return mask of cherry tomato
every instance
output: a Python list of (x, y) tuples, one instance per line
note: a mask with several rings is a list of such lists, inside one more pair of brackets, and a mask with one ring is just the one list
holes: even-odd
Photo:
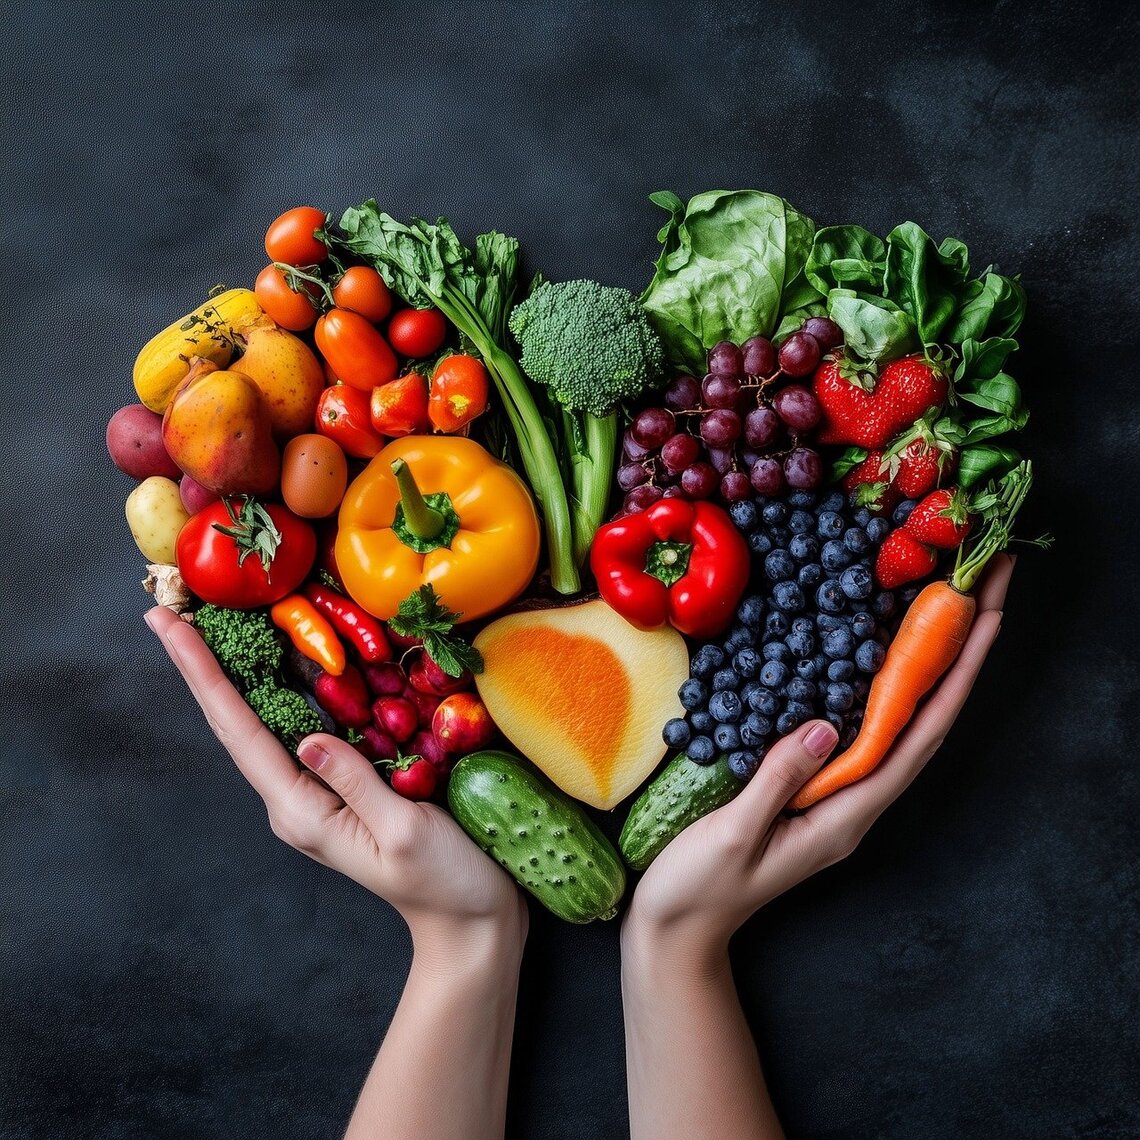
[(254, 290), (257, 301), (268, 316), (280, 327), (295, 332), (304, 331), (311, 327), (317, 319), (318, 313), (306, 291), (294, 291), (290, 286), (283, 272), (272, 264), (265, 267), (257, 276)]
[(272, 222), (265, 236), (265, 247), (270, 260), (296, 266), (315, 265), (324, 260), (328, 253), (326, 246), (313, 233), (325, 225), (325, 214), (312, 206), (299, 206), (285, 212)]
[[(189, 589), (205, 602), (229, 608), (246, 609), (269, 605), (297, 589), (311, 570), (318, 549), (314, 528), (280, 504), (261, 504), (252, 499), (243, 497), (211, 503), (195, 514), (182, 527), (175, 546), (179, 572)], [(269, 550), (267, 568), (259, 551), (263, 546)], [(266, 516), (281, 537), (274, 541)], [(218, 528), (240, 532), (240, 539)]]
[(341, 381), (353, 387), (368, 391), (395, 378), (398, 372), (397, 358), (381, 333), (361, 314), (335, 307), (318, 319), (314, 331), (315, 341), (327, 364)]
[(384, 445), (384, 438), (373, 429), (370, 419), (370, 395), (362, 390), (341, 384), (325, 389), (319, 398), (316, 414), (316, 426), (318, 431), (338, 443), (345, 453), (356, 458), (369, 459), (376, 455)]
[(400, 378), (375, 388), (371, 394), (370, 409), (372, 427), (379, 433), (388, 436), (404, 436), (426, 431), (429, 425), (428, 408), (428, 384), (421, 374), (411, 372)]
[(440, 432), (453, 433), (461, 430), (486, 410), (489, 393), (489, 376), (482, 362), (471, 356), (459, 354), (443, 358), (432, 376), (428, 411), (432, 426)]
[(437, 309), (406, 309), (397, 312), (388, 323), (388, 337), (393, 348), (402, 355), (414, 358), (422, 358), (432, 355), (441, 347), (446, 336), (447, 328), (445, 319)]
[(413, 800), (425, 800), (430, 799), (436, 788), (438, 777), (437, 769), (427, 760), (418, 757), (406, 767), (400, 767), (398, 761), (391, 774), (391, 788), (405, 798)]
[(374, 324), (385, 320), (391, 311), (392, 299), (390, 291), (381, 275), (374, 269), (364, 266), (354, 266), (346, 270), (332, 290), (336, 306), (361, 314)]

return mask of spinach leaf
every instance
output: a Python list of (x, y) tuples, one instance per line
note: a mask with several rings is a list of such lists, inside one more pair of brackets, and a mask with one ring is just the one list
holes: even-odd
[(916, 329), (910, 316), (888, 300), (862, 295), (851, 289), (835, 288), (828, 295), (828, 315), (843, 329), (846, 346), (865, 360), (892, 359), (904, 355), (916, 347)]
[(960, 348), (960, 359), (954, 374), (955, 383), (968, 379), (989, 379), (997, 375), (1009, 354), (1018, 348), (1017, 342), (1013, 339), (994, 337), (981, 342), (971, 338), (964, 341)]
[(956, 239), (947, 239), (939, 246), (914, 222), (905, 222), (895, 228), (887, 237), (887, 251), (883, 285), (883, 294), (909, 314), (924, 345), (937, 343), (944, 328), (958, 307), (960, 291), (968, 275), (965, 245)]
[(842, 287), (878, 293), (882, 288), (886, 254), (886, 245), (881, 239), (862, 227), (855, 225), (841, 225), (820, 228), (816, 233), (806, 267), (806, 275), (811, 284), (822, 294), (828, 294), (832, 288)]
[(973, 487), (988, 477), (1000, 477), (1018, 465), (1022, 459), (1015, 450), (990, 444), (983, 444), (969, 447), (961, 452), (957, 477), (959, 485), (964, 488)]
[(982, 276), (968, 282), (962, 292), (959, 306), (944, 334), (944, 340), (950, 343), (962, 343), (969, 339), (981, 340), (986, 337), (1010, 338), (1017, 331), (1024, 317), (1026, 302), (1024, 290), (1015, 278), (1005, 277), (988, 269)]

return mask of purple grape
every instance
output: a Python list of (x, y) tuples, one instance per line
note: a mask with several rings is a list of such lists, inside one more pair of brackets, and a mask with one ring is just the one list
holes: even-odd
[(703, 380), (701, 389), (704, 405), (709, 408), (731, 409), (735, 407), (741, 393), (741, 383), (737, 376), (729, 374), (709, 373)]
[(708, 353), (708, 369), (710, 373), (733, 374), (740, 373), (742, 366), (741, 350), (734, 344), (727, 341), (723, 341), (716, 344)]
[(778, 360), (781, 370), (788, 375), (797, 378), (810, 374), (818, 364), (821, 356), (820, 343), (803, 330), (792, 333), (786, 338), (779, 349)]
[(645, 459), (651, 454), (652, 448), (644, 447), (635, 440), (631, 430), (627, 429), (623, 437), (623, 455), (632, 462), (639, 462)]
[(644, 485), (636, 488), (626, 494), (623, 505), (625, 510), (629, 513), (636, 513), (645, 509), (663, 497), (664, 493), (661, 488), (650, 485)]
[(745, 447), (740, 453), (740, 458), (741, 462), (745, 468), (750, 470), (759, 457), (761, 457), (759, 452), (749, 447)]
[(717, 408), (707, 413), (701, 419), (700, 434), (705, 443), (714, 447), (724, 447), (733, 443), (740, 437), (742, 426), (739, 414), (733, 410)]
[(674, 379), (667, 387), (664, 394), (665, 407), (674, 412), (694, 409), (700, 406), (701, 385), (693, 376), (683, 375)]
[(672, 485), (664, 489), (662, 498), (683, 498), (685, 493), (680, 485)]
[(732, 469), (734, 462), (734, 452), (732, 448), (710, 447), (707, 451), (708, 461), (719, 474), (723, 475)]
[(747, 414), (744, 425), (744, 434), (746, 442), (752, 447), (761, 448), (771, 445), (779, 435), (781, 430), (781, 421), (775, 410), (767, 404), (761, 404)]
[(651, 476), (650, 470), (644, 465), (639, 463), (628, 463), (619, 467), (617, 473), (617, 482), (620, 489), (624, 491), (630, 491), (639, 486), (648, 482)]
[(681, 489), (689, 499), (706, 499), (712, 496), (717, 488), (720, 478), (714, 468), (708, 462), (699, 462), (690, 466), (682, 473), (681, 482)]
[(811, 490), (818, 486), (822, 480), (823, 471), (821, 459), (817, 452), (810, 448), (794, 448), (785, 459), (783, 470), (788, 485), (796, 489)]
[(683, 433), (677, 433), (670, 437), (661, 447), (661, 459), (666, 471), (672, 474), (678, 474), (699, 458), (701, 446), (696, 439), (690, 435)]
[(750, 481), (753, 488), (759, 495), (773, 496), (779, 494), (784, 486), (784, 472), (778, 460), (768, 457), (762, 457), (755, 462), (750, 471)]
[(780, 419), (794, 431), (799, 432), (808, 431), (818, 423), (823, 413), (818, 401), (811, 391), (802, 385), (789, 385), (777, 393), (773, 400), (773, 406)]
[(633, 439), (645, 448), (657, 449), (675, 432), (675, 418), (671, 412), (663, 408), (647, 408), (638, 413), (633, 420), (631, 428)]
[(776, 369), (776, 353), (771, 341), (762, 336), (754, 336), (745, 341), (743, 347), (743, 371), (754, 376), (770, 376)]
[(802, 326), (802, 331), (810, 335), (819, 342), (821, 349), (825, 352), (837, 347), (843, 343), (844, 337), (843, 331), (838, 324), (829, 318), (818, 316), (808, 318)]
[(752, 493), (752, 487), (748, 475), (741, 471), (731, 471), (721, 476), (720, 484), (720, 496), (727, 502), (735, 502), (749, 498)]

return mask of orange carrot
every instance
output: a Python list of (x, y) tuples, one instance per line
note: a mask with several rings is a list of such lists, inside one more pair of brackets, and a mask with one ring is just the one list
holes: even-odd
[(1009, 543), (1009, 528), (1032, 482), (1031, 465), (1026, 461), (1009, 473), (989, 501), (987, 522), (967, 557), (961, 547), (955, 571), (949, 582), (931, 583), (920, 592), (907, 612), (870, 689), (862, 726), (854, 743), (804, 785), (790, 803), (792, 809), (801, 810), (868, 775), (882, 762), (923, 698), (957, 658), (972, 625), (977, 603), (969, 592), (989, 559)]

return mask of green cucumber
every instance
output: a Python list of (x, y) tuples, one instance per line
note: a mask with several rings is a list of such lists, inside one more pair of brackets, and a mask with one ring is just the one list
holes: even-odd
[(698, 765), (682, 753), (672, 760), (634, 803), (621, 833), (619, 844), (626, 863), (635, 870), (644, 870), (670, 841), (696, 820), (731, 801), (745, 786), (732, 773), (723, 754), (710, 765)]
[(625, 888), (625, 871), (617, 851), (579, 805), (574, 802), (525, 761), (504, 752), (485, 750), (462, 758), (451, 773), (447, 798), (454, 817), (473, 840), (555, 915), (574, 924), (614, 918)]

